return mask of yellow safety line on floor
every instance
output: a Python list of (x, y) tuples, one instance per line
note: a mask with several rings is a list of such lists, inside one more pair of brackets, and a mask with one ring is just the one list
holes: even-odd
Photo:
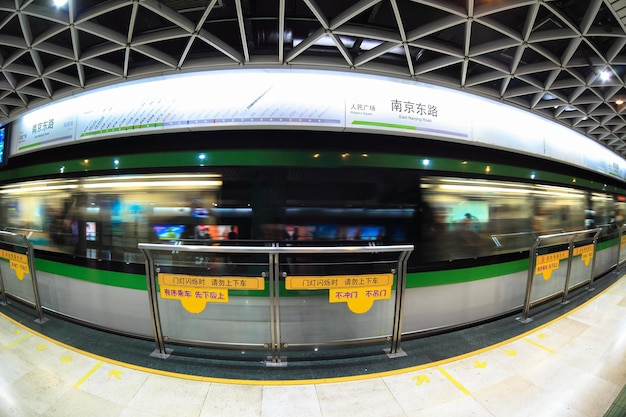
[(440, 366), (437, 366), (436, 369), (441, 373), (452, 383), (460, 390), (467, 395), (471, 395), (471, 393), (460, 383), (454, 378), (445, 370)]
[(14, 347), (16, 345), (33, 336), (33, 334), (29, 334), (13, 342), (6, 346), (8, 348)]
[(104, 362), (100, 361), (88, 372), (78, 381), (76, 383), (73, 388), (78, 388), (84, 382), (98, 369), (102, 366)]
[(555, 354), (555, 351), (549, 348), (538, 343), (527, 338), (525, 338), (521, 339), (533, 345), (549, 352), (553, 354)]
[(92, 358), (108, 363), (147, 373), (184, 379), (228, 384), (277, 386), (292, 385), (305, 385), (356, 381), (395, 375), (431, 368), (480, 354), (497, 348), (518, 340), (523, 339), (536, 332), (558, 322), (586, 306), (624, 280), (625, 274), (604, 290), (570, 311), (548, 322), (529, 331), (493, 345), (460, 355), (429, 363), (393, 370), (363, 375), (300, 380), (246, 380), (199, 376), (172, 372), (153, 369), (119, 361), (84, 351), (51, 338), (35, 331), (0, 312), (1, 316), (16, 325), (42, 338), (60, 346)]

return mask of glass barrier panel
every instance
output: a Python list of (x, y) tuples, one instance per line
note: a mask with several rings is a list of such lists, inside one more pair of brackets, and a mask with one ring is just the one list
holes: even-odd
[(569, 287), (572, 288), (587, 282), (591, 279), (591, 275), (593, 264), (593, 258), (597, 255), (594, 251), (594, 247), (593, 242), (577, 242), (574, 246), (574, 256), (572, 260), (571, 273), (569, 283)]
[(532, 286), (532, 298), (531, 303), (533, 303), (562, 293), (565, 287), (565, 283), (567, 274), (567, 267), (569, 251), (567, 245), (560, 245), (547, 248), (539, 248), (536, 259), (535, 264)]
[(326, 253), (322, 254), (298, 254), (287, 257), (281, 257), (281, 288), (279, 304), (280, 310), (280, 326), (281, 342), (289, 346), (298, 345), (321, 345), (339, 342), (351, 342), (377, 340), (391, 336), (393, 332), (394, 312), (396, 297), (395, 285), (396, 279), (395, 269), (398, 261), (398, 253), (389, 253), (335, 254)]
[(22, 299), (30, 303), (35, 304), (35, 296), (33, 290), (32, 276), (28, 260), (28, 248), (11, 243), (11, 237), (3, 236), (3, 240), (0, 244), (0, 264), (5, 292)]
[(262, 345), (271, 342), (270, 325), (269, 284), (267, 279), (268, 259), (267, 254), (219, 254), (208, 252), (154, 252), (159, 312), (164, 340), (194, 342), (205, 344)]

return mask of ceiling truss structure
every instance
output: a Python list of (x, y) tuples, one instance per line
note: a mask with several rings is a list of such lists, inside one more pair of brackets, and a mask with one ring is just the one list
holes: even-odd
[(66, 6), (55, 7), (50, 0), (0, 0), (0, 123), (11, 121), (29, 109), (83, 91), (130, 80), (172, 73), (214, 69), (287, 65), (297, 68), (326, 68), (371, 73), (422, 81), (470, 92), (524, 108), (567, 126), (599, 142), (619, 154), (626, 157), (626, 29), (626, 5), (624, 0), (319, 0), (70, 0)]

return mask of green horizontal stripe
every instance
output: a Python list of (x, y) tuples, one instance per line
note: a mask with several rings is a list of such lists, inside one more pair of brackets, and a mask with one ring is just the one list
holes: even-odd
[(18, 148), (18, 150), (22, 150), (41, 145), (41, 142), (37, 142), (35, 143), (29, 144)]
[[(445, 158), (434, 158), (423, 155), (414, 155), (387, 153), (373, 153), (326, 151), (317, 152), (301, 150), (257, 149), (236, 150), (188, 151), (161, 153), (152, 153), (98, 157), (90, 157), (87, 164), (84, 158), (72, 159), (46, 164), (37, 164), (11, 169), (11, 164), (0, 172), (0, 182), (16, 182), (23, 178), (36, 178), (44, 176), (59, 175), (61, 171), (65, 174), (109, 171), (117, 169), (140, 169), (177, 168), (181, 170), (202, 166), (207, 167), (239, 166), (264, 167), (289, 167), (334, 168), (357, 167), (418, 169), (424, 172), (447, 172), (451, 175), (483, 175), (488, 174), (495, 177), (528, 180), (532, 177), (536, 181), (549, 182), (572, 186), (572, 177), (563, 174), (517, 167), (509, 165)], [(611, 186), (605, 187), (602, 183), (576, 178), (576, 186), (588, 189), (626, 194), (626, 188)], [(197, 157), (202, 153), (206, 157), (201, 160)], [(423, 163), (428, 159), (428, 165)]]
[[(424, 272), (407, 273), (406, 289), (434, 286), (456, 284), (486, 279), (528, 271), (529, 263), (528, 259), (469, 268)], [(102, 270), (39, 259), (35, 259), (35, 268), (39, 271), (98, 284), (141, 290), (147, 290), (146, 278), (144, 275)], [(284, 282), (281, 282), (280, 291), (280, 296), (309, 296), (315, 294), (326, 294), (327, 290), (309, 291), (287, 291), (284, 287)], [(238, 290), (235, 293), (239, 296), (269, 296), (269, 288), (260, 291)], [(597, 243), (597, 252), (613, 247), (617, 244), (618, 238), (607, 241)]]
[[(491, 278), (527, 271), (529, 267), (529, 259), (521, 259), (523, 260), (464, 269), (414, 273), (407, 274), (407, 288), (415, 288), (442, 285), (455, 284)], [(599, 252), (617, 245), (618, 238), (598, 243), (595, 250)], [(582, 256), (578, 255), (575, 258)]]
[(619, 238), (614, 238), (616, 239), (613, 239), (601, 242), (598, 242), (596, 246), (596, 251), (598, 252), (609, 248), (615, 246), (617, 246), (619, 242)]
[(415, 288), (444, 285), (457, 284), (485, 279), (522, 272), (528, 270), (529, 262), (528, 258), (517, 261), (462, 269), (425, 272), (411, 273), (407, 274), (407, 278), (406, 289)]
[(378, 122), (364, 121), (356, 120), (351, 123), (354, 125), (361, 125), (381, 127), (393, 128), (409, 130), (416, 130), (416, 126), (407, 125), (390, 123)]
[(147, 290), (146, 277), (142, 275), (102, 270), (73, 265), (39, 259), (35, 259), (35, 268), (39, 271), (71, 278), (93, 283), (124, 288), (142, 290)]
[[(463, 269), (427, 272), (411, 273), (407, 274), (407, 288), (414, 288), (453, 284), (473, 281), (515, 273), (527, 270), (528, 266), (528, 259), (513, 262)], [(147, 290), (145, 275), (141, 275), (96, 269), (39, 259), (35, 259), (36, 270), (39, 271), (98, 284), (130, 289)], [(302, 296), (325, 293), (325, 291), (288, 291), (284, 289), (284, 283), (281, 284), (280, 296)], [(246, 296), (268, 296), (269, 292), (267, 288), (262, 291), (237, 291), (237, 295)]]
[(110, 128), (93, 131), (84, 132), (80, 134), (80, 137), (84, 137), (89, 136), (109, 133), (130, 130), (131, 130), (160, 127), (164, 125), (161, 121), (157, 123), (153, 123), (133, 125)]

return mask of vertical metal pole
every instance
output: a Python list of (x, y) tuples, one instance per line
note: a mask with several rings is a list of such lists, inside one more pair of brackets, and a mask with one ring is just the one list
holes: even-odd
[[(590, 279), (588, 289), (588, 291), (594, 291), (593, 284), (595, 272), (596, 259), (596, 255), (597, 241), (602, 229), (598, 229), (595, 234), (593, 240), (593, 253)], [(621, 246), (621, 241), (620, 244)]]
[(282, 347), (281, 338), (281, 330), (280, 307), (280, 282), (279, 259), (279, 255), (275, 254), (274, 258), (275, 262), (275, 275), (274, 287), (275, 303), (274, 307), (275, 311), (275, 333), (276, 337), (275, 344), (274, 357), (273, 362), (277, 364), (282, 364), (281, 351)]
[(269, 362), (275, 362), (275, 347), (277, 342), (276, 333), (276, 327), (275, 296), (274, 277), (275, 273), (274, 266), (274, 260), (275, 254), (271, 252), (268, 255), (269, 290), (270, 302), (269, 301), (270, 313), (270, 347), (270, 355)]
[[(274, 255), (273, 261), (274, 279), (273, 283), (274, 287), (274, 300), (275, 318), (276, 340), (274, 358), (275, 356), (274, 362), (280, 365), (282, 361), (281, 354), (281, 328), (280, 305), (280, 256), (277, 252)], [(278, 244), (275, 246), (278, 247)]]
[[(621, 263), (620, 261), (621, 253), (622, 239), (624, 226), (623, 228), (623, 225), (619, 227), (618, 240), (617, 257), (615, 267), (619, 268)], [(595, 248), (594, 250), (594, 258), (595, 256)]]
[(0, 301), (0, 305), (5, 306), (9, 305), (8, 304), (8, 299), (7, 299), (5, 290), (3, 280), (2, 268), (0, 266), (0, 294), (2, 295), (3, 299), (3, 301)]
[(530, 249), (529, 254), (530, 255), (529, 262), (529, 267), (527, 277), (527, 282), (525, 298), (524, 307), (523, 312), (521, 317), (517, 318), (517, 320), (523, 323), (528, 323), (532, 321), (532, 319), (528, 318), (531, 302), (531, 297), (533, 280), (534, 276), (537, 253), (537, 249), (541, 241), (541, 237), (540, 235)]
[(31, 275), (31, 281), (32, 281), (35, 306), (38, 317), (35, 321), (40, 324), (44, 323), (49, 320), (44, 317), (39, 294), (36, 271), (34, 261), (34, 250), (32, 246), (28, 240), (25, 235), (18, 235), (22, 238), (27, 249), (28, 253), (28, 263)]
[(624, 229), (626, 228), (626, 224), (623, 224), (620, 229), (620, 237), (618, 247), (618, 267), (621, 266), (622, 262), (620, 260), (621, 255), (622, 251), (622, 240), (624, 233)]
[[(271, 343), (270, 351), (271, 355), (266, 364), (268, 366), (284, 366), (281, 357), (280, 313), (280, 303), (279, 299), (280, 287), (280, 272), (279, 255), (270, 249), (269, 256), (268, 255), (270, 302), (270, 321)], [(274, 243), (271, 248), (277, 248), (278, 244)]]
[(569, 284), (570, 280), (574, 249), (574, 241), (578, 235), (574, 235), (570, 240), (568, 244), (568, 261), (565, 281), (562, 300), (560, 304), (567, 304), (568, 302)]
[(140, 248), (144, 254), (146, 261), (146, 279), (150, 310), (152, 319), (153, 331), (156, 345), (156, 349), (149, 356), (167, 359), (173, 350), (165, 347), (164, 337), (163, 335), (158, 303), (158, 297), (156, 285), (156, 276), (154, 264), (154, 259), (150, 250), (146, 249)]
[(391, 347), (388, 356), (391, 358), (406, 356), (406, 354), (400, 347), (402, 327), (403, 311), (404, 310), (403, 306), (405, 298), (407, 262), (410, 252), (408, 251), (403, 251), (398, 259), (397, 276), (396, 295), (394, 315), (394, 320)]

